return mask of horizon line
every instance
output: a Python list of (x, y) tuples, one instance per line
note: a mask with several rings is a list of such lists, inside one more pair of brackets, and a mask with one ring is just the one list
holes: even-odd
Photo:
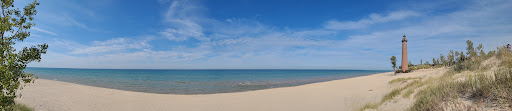
[[(48, 67), (26, 67), (29, 68), (47, 68), (64, 69), (97, 69), (114, 70), (351, 70), (358, 71), (356, 70), (363, 71), (389, 71), (387, 70), (372, 70), (354, 69), (266, 69), (262, 68), (248, 69), (236, 68), (230, 69), (226, 68), (208, 69), (199, 69), (201, 68), (195, 69), (124, 69), (106, 68), (66, 68)], [(392, 71), (391, 69), (390, 71)]]

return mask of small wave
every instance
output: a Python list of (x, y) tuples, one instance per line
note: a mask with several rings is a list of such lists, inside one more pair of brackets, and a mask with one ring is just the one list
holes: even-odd
[(237, 83), (240, 85), (251, 85), (251, 82), (246, 82), (244, 83)]
[(184, 84), (188, 84), (190, 82), (180, 81), (175, 81), (175, 83)]

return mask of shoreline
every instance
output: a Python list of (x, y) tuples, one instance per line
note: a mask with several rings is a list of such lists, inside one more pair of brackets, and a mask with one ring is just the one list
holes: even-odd
[(23, 90), (19, 91), (22, 95), (21, 98), (17, 98), (16, 101), (34, 108), (39, 111), (52, 110), (157, 110), (249, 110), (354, 110), (368, 102), (374, 102), (379, 100), (394, 87), (388, 84), (389, 81), (396, 78), (411, 77), (423, 77), (441, 69), (431, 69), (429, 70), (419, 70), (413, 73), (396, 75), (392, 72), (380, 73), (369, 75), (307, 84), (287, 87), (281, 87), (248, 91), (227, 93), (183, 95), (173, 94), (163, 94), (139, 92), (112, 89), (51, 80), (39, 79), (32, 83), (27, 85)]
[(268, 70), (225, 70), (227, 71), (219, 70), (210, 71), (196, 70), (187, 71), (175, 70), (138, 70), (134, 71), (126, 70), (101, 70), (97, 69), (85, 70), (67, 69), (29, 68), (26, 72), (31, 72), (38, 75), (40, 79), (53, 80), (91, 86), (128, 91), (143, 92), (161, 94), (195, 95), (208, 94), (242, 92), (283, 87), (289, 87), (321, 82), (350, 78), (369, 75), (385, 72), (386, 71), (372, 70), (357, 71), (353, 70)]
[(62, 81), (54, 79), (55, 80), (47, 79), (42, 79), (40, 78), (35, 80), (35, 81), (42, 80), (47, 81), (60, 82), (78, 85), (85, 86), (93, 87), (98, 88), (109, 89), (121, 91), (136, 92), (140, 93), (155, 94), (174, 95), (209, 95), (220, 94), (239, 93), (255, 91), (263, 90), (267, 90), (279, 88), (296, 87), (312, 84), (319, 83), (334, 81), (347, 79), (361, 77), (374, 75), (378, 74), (389, 73), (394, 73), (392, 72), (385, 72), (381, 73), (376, 73), (367, 75), (350, 77), (344, 78), (333, 79), (327, 80), (322, 80), (314, 82), (306, 83), (305, 83), (298, 85), (284, 86), (276, 87), (261, 89), (252, 90), (240, 91), (230, 92), (212, 93), (202, 93), (194, 94), (196, 93), (189, 94), (171, 93), (153, 93), (149, 92), (133, 91), (120, 89), (103, 87), (99, 86), (95, 86), (82, 84), (71, 82)]

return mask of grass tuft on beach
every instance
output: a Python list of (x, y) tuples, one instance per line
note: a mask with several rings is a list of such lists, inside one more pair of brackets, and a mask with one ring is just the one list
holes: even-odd
[(406, 78), (400, 78), (394, 79), (388, 83), (391, 84), (401, 82), (406, 82), (407, 80), (418, 79), (422, 79), (419, 77), (410, 77)]
[(17, 103), (19, 104), (14, 105), (13, 110), (14, 111), (36, 111), (34, 109), (24, 104), (21, 104)]

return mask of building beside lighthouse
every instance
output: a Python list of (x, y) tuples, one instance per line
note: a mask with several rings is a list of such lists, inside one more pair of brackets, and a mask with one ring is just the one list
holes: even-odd
[(408, 64), (407, 49), (407, 40), (405, 35), (404, 34), (402, 41), (402, 61), (401, 68), (402, 72), (404, 72), (408, 70)]

